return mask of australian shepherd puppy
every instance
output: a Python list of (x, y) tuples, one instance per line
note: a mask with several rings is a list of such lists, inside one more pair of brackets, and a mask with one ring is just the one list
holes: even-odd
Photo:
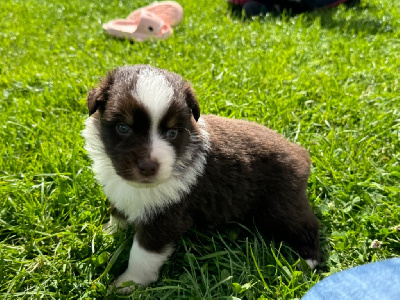
[[(194, 224), (218, 227), (229, 222), (255, 225), (262, 234), (272, 234), (277, 238), (288, 243), (314, 268), (320, 260), (320, 254), (318, 234), (319, 223), (310, 206), (306, 193), (307, 182), (310, 171), (310, 160), (307, 151), (300, 146), (289, 142), (272, 130), (251, 122), (224, 118), (212, 115), (200, 116), (200, 109), (191, 86), (177, 74), (145, 65), (119, 67), (108, 74), (99, 86), (88, 93), (87, 102), (90, 116), (85, 123), (83, 134), (86, 141), (85, 148), (93, 162), (93, 170), (111, 204), (111, 219), (108, 227), (123, 228), (129, 223), (135, 226), (135, 234), (127, 269), (114, 283), (119, 288), (123, 282), (132, 281), (139, 284), (146, 285), (157, 280), (159, 269), (173, 251), (175, 242)], [(122, 292), (130, 292), (128, 287)]]

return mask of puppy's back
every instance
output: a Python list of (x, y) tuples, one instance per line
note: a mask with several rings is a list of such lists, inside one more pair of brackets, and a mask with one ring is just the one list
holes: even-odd
[(210, 138), (210, 150), (208, 154), (204, 174), (200, 177), (196, 186), (188, 197), (199, 218), (204, 223), (219, 225), (231, 221), (245, 222), (261, 212), (266, 214), (278, 212), (288, 212), (290, 215), (300, 207), (310, 210), (306, 192), (307, 182), (310, 171), (310, 161), (307, 151), (299, 145), (293, 144), (272, 130), (252, 122), (224, 118), (212, 115), (203, 115)]
[(237, 160), (245, 164), (255, 165), (253, 164), (268, 164), (279, 169), (289, 171), (300, 180), (303, 179), (307, 180), (310, 173), (310, 159), (307, 151), (299, 145), (292, 143), (274, 131), (264, 126), (249, 121), (230, 119), (212, 115), (202, 115), (207, 125), (207, 130), (210, 134), (211, 151), (211, 155), (224, 155), (231, 159)]

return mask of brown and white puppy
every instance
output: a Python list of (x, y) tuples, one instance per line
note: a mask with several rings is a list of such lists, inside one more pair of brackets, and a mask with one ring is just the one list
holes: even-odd
[(123, 282), (130, 281), (145, 285), (157, 280), (159, 269), (172, 252), (175, 243), (193, 224), (219, 226), (233, 221), (245, 224), (255, 224), (261, 233), (270, 234), (289, 243), (314, 269), (320, 258), (318, 235), (319, 223), (310, 206), (306, 193), (307, 182), (310, 171), (310, 159), (305, 149), (289, 142), (272, 130), (251, 122), (229, 119), (210, 115), (200, 117), (200, 110), (192, 88), (177, 74), (145, 65), (121, 67), (110, 72), (97, 88), (90, 90), (87, 100), (90, 116), (87, 120), (82, 134), (86, 141), (85, 148), (93, 162), (93, 170), (112, 206), (111, 226), (125, 227), (127, 222), (135, 225), (135, 235), (127, 269), (114, 283), (118, 288)]

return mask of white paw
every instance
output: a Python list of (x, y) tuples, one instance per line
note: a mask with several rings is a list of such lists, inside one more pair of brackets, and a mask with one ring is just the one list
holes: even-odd
[(318, 261), (314, 259), (307, 259), (305, 260), (307, 264), (308, 264), (312, 271), (313, 270), (314, 270), (318, 264)]
[(117, 288), (116, 291), (118, 294), (127, 295), (131, 294), (134, 290), (134, 287), (132, 286), (128, 286), (130, 287)]
[(113, 224), (110, 222), (112, 221), (108, 222), (104, 224), (103, 225), (102, 230), (103, 228), (104, 233), (109, 234), (114, 234), (118, 231), (118, 227), (117, 224)]
[(125, 272), (116, 279), (112, 286), (119, 293), (130, 294), (135, 288), (135, 284), (146, 286), (153, 282), (157, 281), (158, 277), (158, 272), (161, 267), (173, 250), (173, 246), (168, 246), (163, 252), (159, 253), (146, 250), (140, 246), (135, 237), (130, 253), (128, 266)]
[(128, 274), (124, 273), (118, 277), (110, 287), (113, 290), (120, 294), (124, 294), (126, 295), (132, 293), (135, 289), (135, 282), (127, 276)]
[(126, 229), (127, 225), (125, 223), (116, 221), (113, 218), (112, 222), (111, 220), (103, 225), (102, 230), (107, 234), (114, 234), (125, 229)]

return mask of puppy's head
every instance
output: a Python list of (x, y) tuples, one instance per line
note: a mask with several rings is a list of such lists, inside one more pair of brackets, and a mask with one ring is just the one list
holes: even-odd
[(200, 115), (199, 105), (189, 84), (182, 79), (179, 75), (145, 65), (137, 65), (118, 68), (110, 72), (97, 88), (91, 90), (88, 95), (87, 102), (90, 115), (98, 120), (98, 129), (105, 151), (110, 159), (117, 174), (133, 185), (146, 186), (156, 185), (169, 179), (178, 160), (184, 155), (190, 140), (190, 135), (195, 133), (197, 127), (196, 123)]

